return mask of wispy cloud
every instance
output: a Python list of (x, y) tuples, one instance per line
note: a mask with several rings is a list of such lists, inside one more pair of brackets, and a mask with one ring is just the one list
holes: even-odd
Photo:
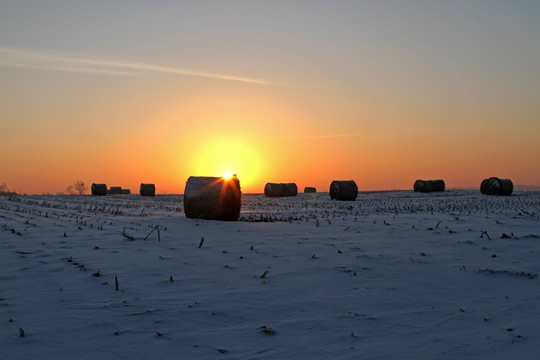
[(395, 134), (408, 136), (409, 135), (430, 135), (438, 133), (473, 133), (486, 130), (487, 129), (512, 129), (516, 126), (506, 126), (494, 124), (474, 124), (469, 126), (440, 127), (420, 128), (393, 128), (393, 127), (374, 129), (374, 128), (360, 132), (356, 132), (336, 134), (319, 134), (304, 136), (296, 136), (285, 138), (289, 140), (316, 140), (331, 139), (348, 138), (374, 136), (380, 136), (384, 134)]
[(350, 133), (346, 134), (335, 134), (319, 135), (305, 136), (291, 137), (287, 139), (296, 140), (314, 140), (321, 139), (340, 138), (344, 138), (357, 137), (365, 135), (365, 133)]
[(263, 85), (281, 85), (277, 83), (265, 80), (204, 71), (202, 70), (185, 68), (171, 67), (147, 63), (127, 61), (102, 59), (87, 57), (70, 56), (23, 49), (0, 47), (0, 67), (15, 68), (24, 68), (54, 71), (75, 72), (105, 75), (124, 76), (134, 76), (141, 75), (148, 72), (167, 73), (186, 76), (191, 76), (209, 78), (229, 81), (242, 82)]

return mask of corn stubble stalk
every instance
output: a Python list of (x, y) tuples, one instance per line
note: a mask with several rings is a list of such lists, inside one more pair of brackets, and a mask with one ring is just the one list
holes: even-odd
[(235, 221), (239, 219), (241, 204), (241, 194), (240, 183), (236, 175), (229, 179), (225, 179), (221, 177), (192, 177), (187, 180), (184, 196), (184, 209), (186, 217), (191, 218), (197, 218), (211, 220)]
[(159, 225), (157, 225), (152, 228), (152, 229), (143, 240), (146, 240), (153, 232), (157, 230), (158, 238), (158, 242), (160, 242), (161, 241), (160, 236), (160, 232)]

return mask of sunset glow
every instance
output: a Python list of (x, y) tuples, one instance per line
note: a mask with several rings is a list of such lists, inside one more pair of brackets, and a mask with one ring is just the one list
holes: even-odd
[(243, 189), (253, 189), (254, 185), (260, 176), (259, 171), (260, 153), (256, 147), (244, 140), (232, 138), (213, 138), (201, 143), (198, 149), (197, 154), (188, 165), (193, 175), (198, 176), (213, 176), (216, 174), (223, 174), (223, 178), (231, 178), (233, 173), (229, 169), (235, 169), (234, 172), (240, 180)]
[[(507, 4), (444, 2), (427, 5), (423, 2), (348, 2), (329, 7), (319, 2), (304, 1), (278, 5), (256, 2), (247, 8), (235, 2), (226, 6), (220, 2), (151, 4), (143, 2), (134, 7), (114, 2), (75, 2), (59, 11), (46, 2), (34, 0), (0, 4), (0, 150), (3, 155), (0, 183), (20, 193), (61, 193), (77, 179), (136, 190), (141, 182), (156, 184), (156, 193), (182, 193), (188, 176), (221, 176), (226, 173), (237, 174), (243, 192), (262, 193), (266, 182), (296, 182), (300, 190), (309, 185), (325, 192), (335, 179), (354, 179), (360, 190), (411, 189), (416, 179), (444, 179), (448, 188), (478, 188), (482, 179), (493, 176), (512, 179), (515, 184), (540, 186), (540, 120), (540, 48), (534, 45), (540, 37), (540, 2)], [(109, 16), (97, 20), (91, 16), (98, 8)]]

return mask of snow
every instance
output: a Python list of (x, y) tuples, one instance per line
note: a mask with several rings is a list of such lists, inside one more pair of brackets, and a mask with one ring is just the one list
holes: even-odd
[(243, 195), (241, 221), (227, 222), (188, 219), (183, 215), (182, 196), (40, 196), (0, 197), (0, 358), (9, 359), (278, 359), (510, 359), (537, 359), (540, 355), (540, 291), (538, 274), (540, 270), (540, 192), (517, 192), (511, 197), (485, 196), (476, 191), (450, 191), (434, 194), (421, 194), (410, 191), (361, 192), (356, 201), (330, 201), (328, 194), (301, 194), (292, 198), (266, 198), (260, 194)]

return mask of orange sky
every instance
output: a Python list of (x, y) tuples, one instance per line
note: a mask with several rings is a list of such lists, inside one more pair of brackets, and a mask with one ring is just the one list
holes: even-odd
[[(62, 192), (76, 180), (126, 187), (137, 193), (141, 182), (156, 184), (157, 193), (182, 193), (188, 176), (219, 176), (228, 171), (238, 174), (244, 193), (262, 192), (266, 182), (296, 182), (300, 190), (309, 185), (326, 192), (332, 179), (354, 179), (361, 190), (411, 189), (415, 179), (445, 179), (447, 187), (478, 187), (482, 179), (493, 176), (512, 179), (515, 184), (540, 185), (540, 47), (539, 4), (533, 3), (493, 7), (488, 4), (439, 4), (384, 2), (341, 4), (329, 8), (320, 2), (299, 1), (284, 9), (255, 2), (251, 7), (213, 2), (206, 7), (191, 4), (169, 4), (157, 7), (144, 2), (133, 8), (97, 1), (92, 4), (74, 4), (40, 17), (39, 7), (55, 6), (35, 1), (33, 11), (29, 4), (0, 4), (0, 149), (2, 156), (0, 182), (21, 193)], [(107, 7), (107, 16), (90, 19), (87, 11)]]

